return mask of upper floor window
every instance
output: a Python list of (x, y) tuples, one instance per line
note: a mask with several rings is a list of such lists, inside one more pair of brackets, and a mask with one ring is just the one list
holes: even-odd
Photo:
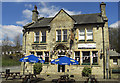
[(63, 30), (63, 41), (67, 41), (67, 30)]
[(87, 31), (87, 41), (92, 41), (93, 39), (93, 33), (92, 29), (87, 29), (86, 33)]
[(60, 41), (66, 42), (67, 40), (67, 29), (63, 29), (63, 31), (61, 28), (60, 30), (56, 30), (56, 42), (62, 42)]
[(34, 41), (35, 43), (39, 43), (39, 32), (35, 32), (35, 36)]
[(47, 41), (46, 40), (46, 31), (41, 31), (41, 43), (45, 42), (44, 43)]
[(84, 41), (85, 39), (85, 30), (83, 29), (81, 30), (79, 30), (79, 41)]
[(38, 42), (42, 43), (45, 43), (46, 41), (46, 31), (37, 31), (39, 32), (35, 32), (34, 39), (34, 43), (40, 43)]
[(56, 30), (56, 41), (61, 41), (61, 30)]

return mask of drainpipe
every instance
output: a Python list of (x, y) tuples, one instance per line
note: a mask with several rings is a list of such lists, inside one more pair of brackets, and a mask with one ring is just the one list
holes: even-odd
[(108, 72), (109, 74), (108, 70), (109, 68), (108, 61), (108, 56), (109, 52), (108, 54), (108, 49), (106, 49), (106, 68), (107, 78), (108, 80)]
[(105, 80), (105, 51), (104, 38), (104, 30), (102, 26), (102, 34), (103, 38), (102, 36), (103, 40), (103, 73), (104, 77), (103, 77)]

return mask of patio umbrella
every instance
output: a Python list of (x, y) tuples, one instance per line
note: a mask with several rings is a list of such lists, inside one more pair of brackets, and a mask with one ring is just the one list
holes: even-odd
[(65, 57), (61, 57), (50, 62), (53, 64), (66, 65), (71, 65), (69, 64), (74, 65), (80, 64), (79, 63), (79, 62), (71, 58), (64, 56)]
[(41, 62), (39, 63), (44, 63), (45, 61), (38, 57), (33, 55), (28, 55), (30, 56), (26, 56), (20, 59), (19, 61), (22, 62), (29, 62), (36, 63)]
[[(33, 55), (28, 55), (30, 56), (26, 56), (20, 59), (19, 61), (21, 62), (25, 62), (38, 63), (44, 63), (45, 61), (38, 57)], [(24, 70), (23, 69), (23, 71), (24, 71)]]
[[(50, 62), (53, 64), (66, 65), (71, 65), (69, 64), (74, 65), (80, 64), (79, 63), (79, 62), (71, 58), (64, 56), (65, 57), (61, 57)], [(65, 72), (64, 73), (65, 75)]]

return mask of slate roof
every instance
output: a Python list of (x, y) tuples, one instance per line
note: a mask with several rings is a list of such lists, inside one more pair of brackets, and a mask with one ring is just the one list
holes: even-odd
[(112, 56), (120, 56), (120, 54), (115, 51), (109, 50), (109, 55)]
[[(103, 21), (100, 13), (96, 13), (94, 14), (83, 14), (75, 15), (71, 15), (71, 16), (76, 22), (76, 24), (82, 24), (95, 23), (104, 23), (104, 21)], [(38, 28), (42, 27), (46, 27), (50, 26), (50, 24), (51, 20), (55, 17), (50, 17), (52, 18), (42, 18), (38, 19), (39, 21), (38, 22), (33, 24), (28, 27), (28, 24), (26, 27), (26, 25), (23, 27), (34, 28), (40, 27)]]

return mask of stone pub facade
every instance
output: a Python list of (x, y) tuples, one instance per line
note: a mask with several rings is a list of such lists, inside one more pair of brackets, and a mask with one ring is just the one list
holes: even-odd
[[(62, 9), (53, 17), (48, 18), (42, 17), (38, 18), (39, 11), (38, 13), (37, 8), (35, 5), (33, 12), (32, 18), (32, 22), (24, 26), (23, 27), (23, 46), (22, 48), (24, 52), (26, 55), (33, 54), (36, 56), (38, 56), (44, 60), (45, 60), (45, 63), (43, 65), (43, 69), (41, 73), (55, 73), (68, 72), (74, 74), (80, 74), (81, 76), (82, 71), (85, 66), (88, 66), (92, 68), (92, 75), (94, 75), (104, 77), (106, 76), (107, 69), (108, 71), (106, 64), (106, 60), (107, 54), (106, 50), (109, 48), (108, 21), (106, 14), (106, 9), (105, 11), (106, 4), (102, 2), (100, 5), (100, 13), (86, 14), (73, 15), (69, 15), (67, 12)], [(55, 65), (50, 63), (51, 61), (60, 57), (62, 57), (63, 56), (67, 56), (76, 60), (79, 62), (79, 65), (69, 65), (71, 66), (66, 65), (60, 66), (62, 65)], [(27, 72), (32, 70), (31, 67), (26, 67), (25, 71)], [(26, 66), (29, 65), (31, 64), (26, 64)]]

